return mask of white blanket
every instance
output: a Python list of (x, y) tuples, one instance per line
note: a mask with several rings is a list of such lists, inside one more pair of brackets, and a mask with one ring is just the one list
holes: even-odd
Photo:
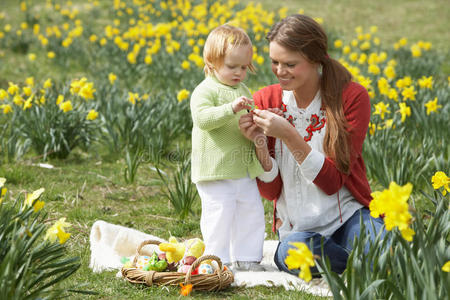
[[(134, 257), (137, 247), (145, 240), (155, 240), (165, 242), (161, 238), (132, 229), (102, 221), (96, 221), (91, 228), (90, 239), (91, 257), (89, 267), (95, 272), (99, 272), (107, 270), (119, 270), (122, 266), (121, 257)], [(279, 271), (273, 261), (273, 257), (277, 247), (278, 241), (272, 240), (266, 240), (264, 244), (262, 265), (266, 268), (266, 272), (235, 272), (233, 286), (242, 286), (251, 287), (259, 285), (270, 286), (282, 286), (287, 290), (298, 290), (320, 296), (332, 296), (327, 284), (322, 280), (314, 279), (308, 283), (295, 276)], [(146, 245), (140, 253), (149, 255), (154, 251), (159, 251), (158, 247), (154, 245)]]

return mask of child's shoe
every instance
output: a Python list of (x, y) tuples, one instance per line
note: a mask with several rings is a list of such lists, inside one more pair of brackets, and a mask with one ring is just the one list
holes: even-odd
[(237, 262), (233, 262), (233, 271), (240, 271), (259, 272), (263, 272), (266, 270), (265, 269), (259, 262), (253, 261), (235, 261)]

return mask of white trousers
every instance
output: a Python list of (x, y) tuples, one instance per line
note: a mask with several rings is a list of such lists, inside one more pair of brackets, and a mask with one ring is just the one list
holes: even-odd
[(205, 244), (205, 254), (210, 254), (218, 256), (223, 263), (229, 263), (235, 261), (261, 261), (262, 257), (265, 228), (264, 210), (261, 198), (257, 186), (256, 179), (244, 178), (200, 182), (196, 184), (198, 192), (201, 198), (202, 210), (200, 226)]

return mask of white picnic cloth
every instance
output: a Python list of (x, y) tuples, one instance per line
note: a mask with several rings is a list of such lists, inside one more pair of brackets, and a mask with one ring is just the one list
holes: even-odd
[[(161, 242), (165, 242), (165, 240), (155, 236), (141, 232), (137, 230), (99, 220), (94, 223), (91, 229), (90, 238), (91, 257), (89, 267), (95, 272), (109, 271), (121, 269), (122, 265), (121, 259), (124, 257), (133, 258), (136, 253), (137, 247), (145, 240), (156, 240)], [(279, 271), (274, 263), (273, 258), (278, 242), (275, 240), (266, 240), (264, 244), (262, 264), (267, 272), (235, 272), (233, 286), (241, 286), (252, 287), (260, 285), (267, 286), (282, 286), (287, 290), (297, 290), (320, 296), (332, 296), (331, 292), (324, 280), (318, 280), (314, 279), (308, 283), (293, 275)], [(146, 245), (140, 253), (149, 255), (154, 251), (159, 251), (158, 246), (154, 245)], [(116, 275), (121, 276), (120, 271)]]

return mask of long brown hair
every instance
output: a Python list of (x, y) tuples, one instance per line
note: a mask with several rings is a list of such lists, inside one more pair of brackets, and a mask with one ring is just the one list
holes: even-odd
[(350, 149), (349, 133), (347, 132), (348, 124), (344, 116), (342, 95), (345, 85), (351, 81), (351, 75), (349, 71), (337, 61), (329, 57), (327, 53), (327, 36), (324, 30), (318, 23), (308, 16), (296, 14), (287, 17), (275, 24), (267, 35), (268, 42), (276, 42), (282, 46), (292, 51), (297, 51), (305, 57), (311, 62), (320, 64), (322, 68), (322, 75), (320, 79), (320, 90), (322, 101), (322, 105), (326, 110), (327, 124), (323, 147), (326, 155), (335, 161), (337, 167), (340, 171), (348, 174), (350, 167)]

